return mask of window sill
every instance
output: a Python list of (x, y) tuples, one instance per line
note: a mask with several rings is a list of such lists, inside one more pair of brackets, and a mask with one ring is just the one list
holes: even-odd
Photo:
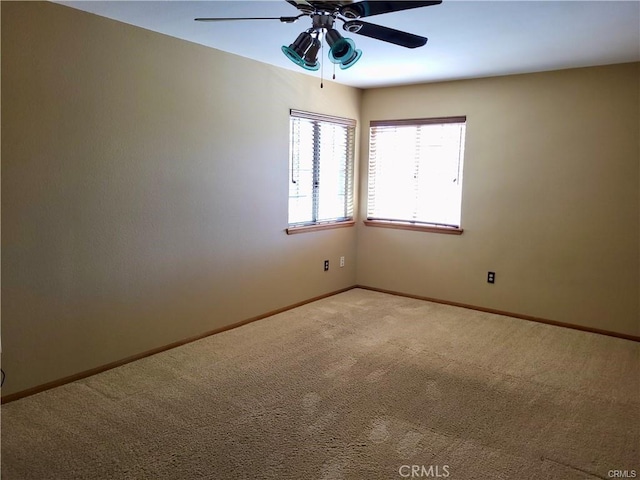
[(332, 229), (347, 227), (351, 227), (355, 225), (355, 220), (350, 220), (348, 221), (332, 222), (309, 225), (287, 227), (286, 232), (289, 235), (314, 231)]
[(464, 232), (462, 228), (439, 226), (431, 225), (417, 224), (406, 222), (399, 222), (376, 220), (364, 220), (364, 224), (367, 226), (387, 228), (408, 230), (454, 235), (460, 235)]

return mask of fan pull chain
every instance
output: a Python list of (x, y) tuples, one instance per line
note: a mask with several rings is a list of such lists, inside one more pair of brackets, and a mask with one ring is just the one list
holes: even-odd
[(335, 80), (336, 76), (335, 74), (336, 70), (336, 65), (337, 64), (333, 63), (333, 75), (332, 79)]
[(324, 54), (324, 40), (321, 44), (321, 84), (321, 88), (323, 88), (323, 73), (324, 59), (325, 61)]

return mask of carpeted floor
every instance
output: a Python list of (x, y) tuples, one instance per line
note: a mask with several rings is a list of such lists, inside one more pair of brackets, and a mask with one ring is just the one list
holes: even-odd
[(453, 478), (458, 479), (569, 479), (609, 478), (617, 470), (635, 470), (640, 478), (640, 343), (358, 289), (353, 290), (58, 388), (2, 406), (2, 479), (337, 479)]

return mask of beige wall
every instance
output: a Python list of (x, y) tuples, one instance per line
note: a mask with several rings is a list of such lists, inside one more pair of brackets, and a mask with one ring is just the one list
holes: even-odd
[[(7, 374), (3, 395), (26, 389), (355, 284), (355, 227), (287, 236), (288, 150), (289, 108), (359, 118), (361, 91), (327, 82), (321, 91), (318, 80), (51, 3), (2, 2), (2, 365)], [(323, 259), (333, 260), (330, 272), (322, 272)], [(338, 268), (338, 257), (346, 255), (346, 267)]]
[[(463, 236), (455, 236), (358, 226), (358, 284), (500, 310), (633, 335), (640, 335), (639, 260), (640, 71), (638, 63), (612, 66), (434, 84), (368, 90), (364, 92), (361, 119), (365, 128), (370, 120), (467, 115), (467, 129), (462, 212)], [(361, 169), (361, 215), (365, 217), (366, 170)], [(496, 284), (486, 284), (486, 271), (496, 271)], [(361, 136), (362, 158), (367, 158), (367, 137)]]

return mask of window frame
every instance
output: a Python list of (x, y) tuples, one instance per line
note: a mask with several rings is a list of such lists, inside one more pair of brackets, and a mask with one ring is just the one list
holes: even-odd
[[(461, 123), (465, 125), (465, 137), (466, 137), (466, 123), (467, 119), (466, 115), (461, 115), (457, 116), (421, 118), (411, 119), (383, 120), (374, 120), (370, 121), (369, 135), (369, 157), (367, 167), (367, 211), (366, 218), (363, 222), (365, 226), (388, 228), (455, 235), (461, 235), (464, 230), (460, 225), (451, 225), (428, 222), (369, 217), (369, 203), (371, 195), (370, 189), (371, 169), (371, 138), (372, 128), (377, 127), (420, 126), (425, 125), (435, 125)], [(460, 162), (464, 167), (464, 154), (462, 154)], [(462, 146), (463, 152), (466, 141), (464, 137)]]
[[(309, 112), (294, 109), (290, 109), (289, 150), (289, 183), (287, 220), (288, 225), (285, 230), (287, 234), (292, 234), (343, 227), (349, 227), (355, 225), (354, 215), (355, 171), (356, 131), (357, 121), (353, 119)], [(320, 142), (319, 127), (321, 123), (346, 127), (345, 176), (345, 217), (325, 220), (317, 218), (320, 200), (319, 177), (321, 171)], [(314, 122), (312, 171), (313, 169), (312, 190), (319, 189), (313, 193), (312, 206), (312, 215), (317, 219), (309, 221), (289, 223), (291, 191), (291, 182), (293, 177), (294, 167), (293, 163), (294, 157), (293, 120), (297, 118)]]

